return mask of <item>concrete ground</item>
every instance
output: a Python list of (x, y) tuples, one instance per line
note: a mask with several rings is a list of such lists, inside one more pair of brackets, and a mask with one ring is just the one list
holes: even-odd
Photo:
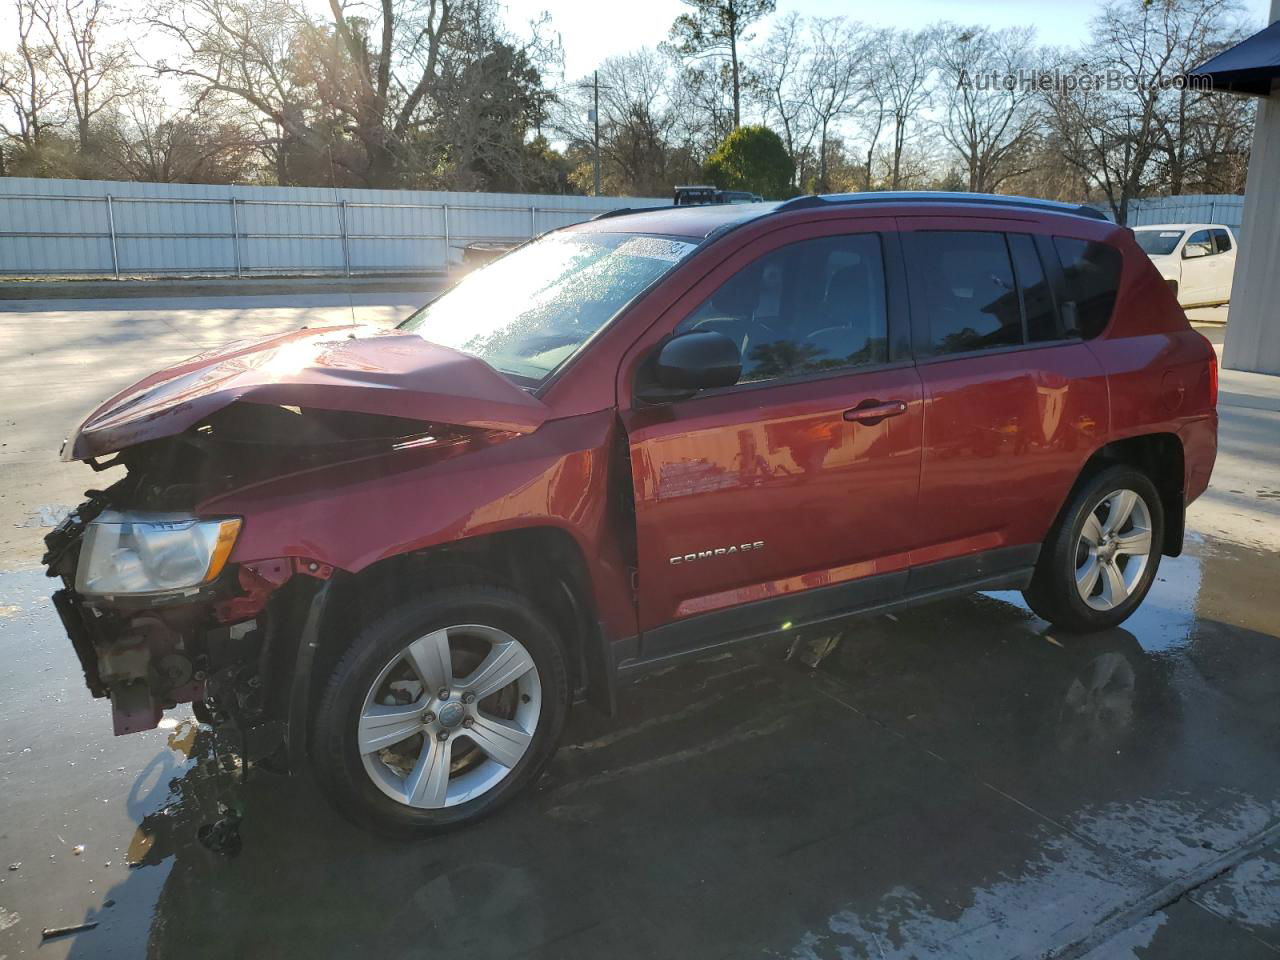
[[(482, 825), (423, 844), (378, 840), (335, 817), (306, 777), (287, 781), (255, 769), (244, 784), (214, 757), (207, 734), (180, 710), (159, 731), (112, 739), (105, 703), (91, 700), (47, 598), (51, 585), (37, 568), (41, 529), (95, 480), (88, 468), (54, 463), (59, 437), (90, 405), (142, 373), (222, 340), (343, 318), (392, 323), (413, 306), (401, 295), (309, 300), (0, 304), (0, 703), (0, 957), (347, 957), (351, 956), (816, 958), (965, 957), (1272, 957), (1280, 952), (1280, 687), (1280, 378), (1222, 374), (1222, 450), (1211, 490), (1192, 508), (1187, 552), (1163, 563), (1152, 595), (1124, 628), (1088, 637), (1057, 636), (1011, 593), (977, 595), (849, 625), (844, 634), (718, 655), (653, 676), (623, 691), (619, 717), (575, 710), (562, 749), (533, 795)], [(210, 852), (196, 832), (227, 808), (243, 812), (242, 848), (235, 857)], [(41, 944), (41, 929), (88, 921), (99, 926)]]

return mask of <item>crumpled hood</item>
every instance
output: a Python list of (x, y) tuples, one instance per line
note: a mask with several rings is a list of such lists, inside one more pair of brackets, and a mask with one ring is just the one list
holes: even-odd
[(385, 415), (427, 422), (524, 433), (535, 431), (548, 417), (546, 406), (478, 359), (426, 341), (416, 334), (371, 327), (338, 326), (302, 330), (255, 341), (240, 341), (190, 359), (139, 381), (97, 407), (64, 445), (63, 460), (79, 460), (108, 454), (139, 443), (180, 433), (220, 409), (237, 402)]

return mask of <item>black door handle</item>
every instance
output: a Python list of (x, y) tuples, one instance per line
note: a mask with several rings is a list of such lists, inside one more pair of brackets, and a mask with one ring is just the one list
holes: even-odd
[(872, 399), (864, 401), (854, 408), (845, 411), (844, 416), (845, 420), (867, 425), (874, 425), (889, 417), (897, 416), (907, 412), (907, 403), (901, 400), (885, 401)]

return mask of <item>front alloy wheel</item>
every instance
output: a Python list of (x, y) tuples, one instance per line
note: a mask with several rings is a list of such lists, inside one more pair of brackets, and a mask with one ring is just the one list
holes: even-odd
[(319, 780), (339, 810), (358, 823), (391, 833), (431, 833), (480, 820), (530, 784), (553, 755), (568, 709), (570, 690), (564, 649), (540, 611), (523, 596), (500, 587), (476, 586), (434, 590), (375, 619), (351, 640), (329, 678), (314, 718), (311, 756)]
[(517, 640), (500, 629), (477, 624), (444, 627), (413, 641), (386, 665), (370, 687), (358, 722), (357, 743), (366, 773), (380, 790), (401, 804), (428, 809), (450, 807), (484, 795), (505, 778), (528, 752), (538, 723), (542, 696), (538, 671), (528, 650)]

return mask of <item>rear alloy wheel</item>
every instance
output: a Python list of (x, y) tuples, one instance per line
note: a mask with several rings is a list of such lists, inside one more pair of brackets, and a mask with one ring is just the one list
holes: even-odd
[(318, 776), (341, 811), (357, 822), (396, 832), (429, 833), (478, 820), (515, 795), (533, 779), (553, 754), (567, 711), (569, 693), (564, 652), (543, 619), (520, 595), (496, 588), (478, 587), (442, 591), (388, 613), (359, 634), (334, 670), (317, 713), (312, 753)]
[(1081, 597), (1091, 608), (1102, 611), (1112, 610), (1130, 597), (1141, 582), (1152, 552), (1152, 537), (1150, 511), (1142, 497), (1134, 490), (1120, 489), (1107, 496), (1085, 520), (1077, 546), (1076, 584)]
[(1163, 535), (1163, 512), (1159, 495), (1146, 475), (1131, 467), (1115, 466), (1103, 471), (1084, 484), (1069, 503), (1043, 547), (1031, 585), (1024, 595), (1034, 612), (1062, 628), (1085, 632), (1118, 625), (1134, 611), (1151, 587), (1160, 560)]

